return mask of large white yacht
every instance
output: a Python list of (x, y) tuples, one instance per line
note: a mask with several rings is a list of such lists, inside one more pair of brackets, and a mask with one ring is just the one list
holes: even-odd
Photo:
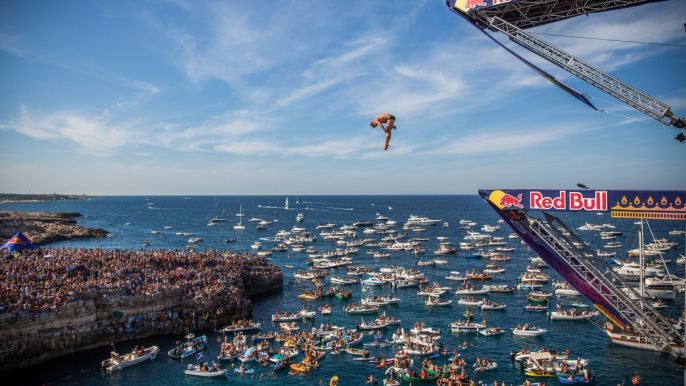
[(438, 219), (437, 220), (433, 219), (430, 219), (426, 217), (421, 217), (414, 215), (410, 215), (410, 217), (407, 221), (405, 225), (408, 226), (414, 227), (415, 226), (422, 226), (437, 225), (442, 220)]

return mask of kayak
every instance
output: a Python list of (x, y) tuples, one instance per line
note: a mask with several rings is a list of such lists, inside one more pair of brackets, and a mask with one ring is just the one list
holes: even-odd
[(394, 361), (392, 360), (387, 360), (386, 362), (382, 363), (378, 364), (380, 365), (375, 366), (375, 368), (382, 368), (390, 365), (393, 364)]
[(330, 386), (336, 386), (338, 385), (338, 381), (340, 379), (336, 376), (333, 376), (330, 381)]
[(549, 373), (538, 373), (532, 371), (526, 372), (525, 373), (526, 376), (537, 377), (554, 377), (554, 375)]

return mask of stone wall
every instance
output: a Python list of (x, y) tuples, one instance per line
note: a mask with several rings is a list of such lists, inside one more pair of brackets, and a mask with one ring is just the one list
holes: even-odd
[[(0, 372), (31, 366), (53, 359), (107, 345), (114, 342), (136, 339), (152, 336), (176, 334), (222, 326), (233, 320), (252, 317), (252, 306), (247, 296), (266, 293), (280, 289), (283, 283), (282, 275), (270, 280), (263, 276), (245, 274), (239, 286), (245, 296), (232, 298), (220, 297), (208, 299), (187, 299), (178, 288), (148, 295), (124, 296), (115, 290), (90, 292), (82, 295), (78, 301), (56, 310), (47, 309), (33, 316), (24, 312), (0, 314)], [(115, 310), (121, 312), (124, 317), (114, 317)]]

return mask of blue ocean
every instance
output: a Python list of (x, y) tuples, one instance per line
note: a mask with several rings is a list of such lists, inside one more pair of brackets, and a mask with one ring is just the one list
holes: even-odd
[[(432, 259), (440, 241), (436, 237), (446, 237), (456, 248), (468, 232), (460, 227), (460, 220), (467, 219), (477, 223), (473, 230), (479, 231), (484, 224), (496, 225), (498, 217), (478, 195), (433, 195), (429, 196), (288, 196), (290, 209), (285, 209), (286, 196), (164, 196), (94, 197), (89, 200), (0, 205), (0, 210), (80, 212), (84, 217), (78, 218), (80, 225), (105, 229), (111, 234), (106, 238), (60, 242), (50, 245), (56, 247), (123, 249), (186, 249), (191, 236), (205, 239), (195, 244), (201, 249), (248, 250), (255, 241), (260, 240), (264, 249), (271, 249), (278, 230), (289, 230), (298, 225), (318, 236), (317, 224), (336, 223), (338, 227), (360, 220), (375, 222), (377, 216), (382, 215), (398, 222), (397, 229), (412, 215), (441, 220), (438, 226), (429, 226), (421, 233), (409, 232), (408, 237), (424, 237), (425, 259)], [(600, 385), (629, 385), (632, 373), (639, 372), (645, 385), (676, 385), (684, 383), (684, 371), (669, 354), (635, 349), (613, 345), (601, 329), (588, 321), (549, 321), (545, 313), (524, 312), (527, 291), (489, 294), (490, 299), (508, 304), (506, 310), (482, 311), (472, 306), (476, 320), (486, 319), (489, 326), (509, 329), (525, 322), (549, 330), (541, 337), (517, 337), (509, 333), (491, 337), (473, 333), (451, 334), (447, 325), (462, 318), (466, 307), (458, 305), (454, 291), (447, 294), (454, 301), (451, 307), (427, 307), (415, 288), (395, 289), (386, 286), (370, 287), (353, 285), (353, 302), (368, 296), (392, 293), (403, 300), (398, 304), (386, 306), (385, 313), (402, 321), (402, 326), (408, 331), (416, 321), (444, 332), (439, 342), (452, 349), (466, 341), (469, 348), (463, 352), (471, 378), (489, 384), (496, 380), (511, 385), (521, 385), (527, 378), (510, 358), (511, 350), (548, 348), (560, 351), (571, 350), (571, 357), (588, 359)], [(162, 349), (157, 359), (109, 375), (100, 369), (100, 362), (109, 357), (110, 348), (106, 347), (48, 362), (29, 369), (3, 374), (3, 384), (90, 385), (273, 385), (310, 385), (327, 384), (332, 376), (339, 376), (339, 385), (363, 385), (365, 376), (383, 377), (383, 370), (361, 361), (351, 361), (349, 354), (327, 355), (320, 368), (304, 375), (290, 376), (285, 372), (278, 372), (279, 380), (258, 377), (273, 370), (253, 362), (248, 366), (255, 369), (256, 379), (230, 374), (220, 379), (197, 378), (185, 375), (184, 370), (197, 359), (174, 360), (165, 354), (181, 336), (166, 336), (118, 343), (117, 350), (124, 353), (137, 345), (157, 345)], [(307, 305), (315, 309), (325, 304), (332, 305), (334, 313), (298, 323), (303, 331), (327, 323), (354, 328), (361, 316), (343, 313), (344, 302), (335, 299), (301, 300), (296, 297), (314, 286), (309, 282), (296, 281), (292, 274), (299, 269), (306, 269), (307, 252), (273, 253), (271, 261), (284, 271), (283, 291), (253, 298), (254, 320), (262, 322), (264, 331), (280, 330), (270, 319), (275, 311), (294, 312)], [(612, 219), (609, 214), (583, 213), (562, 213), (558, 216), (572, 229), (588, 223), (613, 225), (624, 234), (615, 240), (623, 245), (617, 256), (626, 259), (628, 250), (638, 247), (637, 225), (631, 219)], [(488, 282), (475, 284), (507, 284), (514, 286), (534, 254), (517, 239), (507, 238), (511, 231), (504, 226), (490, 235), (504, 237), (510, 247), (514, 247), (511, 261), (498, 263), (507, 271)], [(461, 249), (456, 255), (441, 255), (448, 259), (449, 265), (420, 267), (431, 281), (456, 288), (457, 284), (444, 279), (452, 271), (465, 272), (473, 268), (484, 269), (489, 259), (467, 259)], [(681, 221), (653, 221), (646, 230), (647, 238), (666, 238), (680, 244), (665, 255), (669, 272), (683, 277), (684, 268), (675, 264), (678, 253), (684, 253), (684, 236), (669, 236), (668, 231), (684, 226)], [(393, 251), (391, 258), (374, 258), (362, 247), (353, 262), (377, 269), (392, 264), (415, 268), (418, 257), (409, 252)], [(209, 344), (204, 360), (213, 359), (219, 354), (221, 333), (207, 330)], [(598, 232), (578, 231), (578, 235), (594, 249), (602, 249), (607, 240), (601, 240)], [(485, 357), (499, 365), (496, 370), (476, 374), (471, 367), (478, 357)], [(663, 313), (678, 320), (684, 307), (683, 293)], [(320, 237), (312, 245), (319, 251), (331, 251), (339, 246)], [(567, 308), (577, 298), (554, 296), (549, 304), (553, 310), (559, 302)], [(393, 357), (395, 346), (371, 349), (372, 354)], [(271, 221), (266, 230), (258, 230), (251, 217)], [(239, 207), (243, 210), (245, 230), (237, 231), (232, 228), (239, 220)], [(559, 384), (555, 378), (530, 379), (552, 385)], [(345, 275), (345, 269), (331, 269), (331, 275)], [(214, 218), (227, 219), (212, 226), (206, 225)], [(552, 270), (546, 269), (552, 280), (560, 278)], [(382, 337), (390, 339), (394, 329), (389, 328)], [(358, 229), (359, 238), (382, 236), (364, 234)], [(295, 222), (298, 213), (304, 214), (304, 222)], [(543, 287), (548, 293), (552, 290), (549, 282)], [(442, 365), (447, 359), (438, 358), (436, 362)], [(226, 243), (226, 238), (235, 238), (236, 242)], [(362, 315), (368, 321), (376, 316)], [(177, 231), (195, 235), (176, 235)], [(374, 341), (370, 335), (364, 342)]]

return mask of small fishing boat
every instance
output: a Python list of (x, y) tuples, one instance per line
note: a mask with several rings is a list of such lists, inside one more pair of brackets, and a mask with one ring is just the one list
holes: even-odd
[(527, 297), (528, 300), (534, 302), (548, 302), (548, 297), (546, 296), (544, 296), (529, 294)]
[(421, 373), (413, 374), (408, 372), (408, 371), (401, 373), (401, 377), (404, 381), (409, 382), (417, 383), (424, 382), (432, 382), (439, 378), (435, 372), (426, 370), (422, 370), (423, 378)]

